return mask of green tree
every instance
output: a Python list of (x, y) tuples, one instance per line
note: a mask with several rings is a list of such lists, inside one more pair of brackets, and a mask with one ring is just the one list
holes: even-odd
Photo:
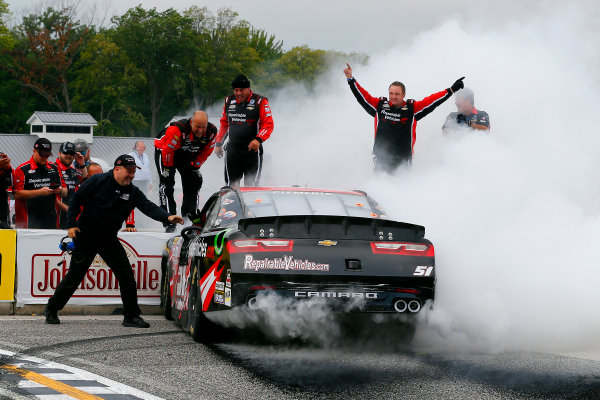
[(9, 10), (8, 5), (4, 0), (0, 0), (0, 50), (10, 50), (14, 43), (14, 39), (12, 35), (6, 25), (5, 21), (5, 17), (10, 14)]
[(246, 21), (238, 19), (238, 13), (226, 8), (219, 10), (216, 16), (211, 15), (206, 8), (192, 7), (184, 13), (193, 21), (191, 25), (195, 53), (187, 61), (184, 67), (194, 100), (194, 105), (199, 108), (213, 103), (231, 93), (230, 81), (238, 74), (243, 72), (251, 76), (258, 66), (267, 61), (276, 59), (282, 55), (282, 43), (264, 31), (255, 29)]
[(49, 8), (41, 14), (33, 14), (25, 17), (22, 24), (17, 30), (17, 40), (11, 52), (11, 61), (5, 66), (10, 70), (21, 85), (34, 91), (43, 97), (60, 111), (71, 112), (71, 100), (69, 84), (69, 71), (91, 27), (83, 26), (78, 22), (74, 20), (71, 9), (65, 8), (59, 11)]
[(190, 19), (178, 14), (173, 8), (160, 13), (156, 9), (146, 10), (139, 6), (129, 10), (122, 16), (113, 18), (114, 28), (110, 33), (112, 39), (128, 56), (144, 75), (145, 79), (145, 84), (139, 87), (136, 104), (131, 104), (133, 108), (146, 107), (141, 110), (144, 115), (148, 115), (145, 111), (149, 112), (150, 126), (150, 135), (154, 136), (158, 131), (158, 122), (161, 110), (166, 106), (172, 109), (172, 105), (182, 88), (183, 77), (182, 60), (193, 52), (191, 45), (192, 41), (188, 34), (190, 30), (186, 28), (191, 24)]
[(132, 110), (127, 104), (127, 100), (137, 87), (145, 84), (145, 78), (143, 74), (122, 50), (103, 33), (99, 33), (84, 46), (79, 59), (74, 67), (76, 76), (73, 82), (74, 93), (73, 104), (75, 109), (92, 113), (99, 120), (99, 125), (96, 131), (101, 135), (132, 136), (136, 130), (147, 129), (148, 125), (141, 114)]

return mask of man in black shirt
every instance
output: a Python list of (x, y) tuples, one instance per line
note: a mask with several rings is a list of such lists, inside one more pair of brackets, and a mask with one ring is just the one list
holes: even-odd
[(75, 243), (68, 272), (59, 284), (54, 294), (49, 300), (44, 312), (47, 324), (60, 324), (57, 312), (63, 308), (82, 281), (96, 255), (100, 255), (118, 279), (123, 304), (124, 326), (146, 328), (150, 325), (140, 317), (141, 310), (138, 306), (136, 284), (132, 269), (125, 252), (117, 237), (117, 233), (133, 209), (137, 208), (151, 218), (164, 223), (183, 224), (183, 217), (176, 215), (172, 215), (147, 199), (140, 189), (132, 184), (137, 167), (134, 158), (129, 155), (121, 155), (115, 161), (114, 168), (106, 173), (94, 175), (85, 181), (74, 194), (70, 202), (67, 217), (68, 236), (74, 239)]
[(8, 191), (12, 186), (12, 168), (10, 164), (11, 159), (4, 153), (0, 152), (0, 229), (10, 229), (10, 218), (8, 198)]

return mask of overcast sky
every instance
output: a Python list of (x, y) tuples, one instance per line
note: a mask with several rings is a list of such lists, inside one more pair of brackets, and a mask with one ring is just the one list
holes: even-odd
[[(306, 0), (300, 1), (248, 0), (218, 0), (204, 1), (182, 0), (27, 0), (6, 0), (15, 15), (20, 16), (42, 5), (68, 3), (77, 3), (83, 11), (95, 4), (97, 17), (108, 10), (110, 14), (123, 14), (126, 10), (139, 4), (146, 8), (156, 7), (160, 11), (172, 6), (181, 11), (194, 5), (207, 8), (213, 12), (223, 7), (228, 7), (239, 13), (240, 18), (247, 20), (254, 26), (265, 30), (283, 41), (286, 49), (305, 44), (312, 48), (329, 49), (348, 52), (357, 51), (372, 54), (383, 51), (400, 43), (410, 42), (417, 34), (433, 28), (452, 18), (456, 18), (468, 25), (486, 27), (513, 22), (535, 11), (534, 5), (541, 1), (519, 2), (509, 0), (500, 2), (488, 0), (475, 1), (459, 0), (410, 0), (383, 0), (368, 2), (361, 0)], [(549, 0), (542, 2), (551, 5), (557, 1)]]

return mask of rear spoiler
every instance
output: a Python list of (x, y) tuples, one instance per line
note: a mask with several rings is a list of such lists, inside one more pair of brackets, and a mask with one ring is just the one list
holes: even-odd
[(290, 215), (292, 216), (274, 216), (268, 217), (246, 218), (239, 220), (238, 229), (249, 237), (278, 237), (291, 238), (348, 239), (371, 240), (417, 240), (424, 237), (426, 231), (423, 226), (394, 221), (360, 217), (336, 216)]

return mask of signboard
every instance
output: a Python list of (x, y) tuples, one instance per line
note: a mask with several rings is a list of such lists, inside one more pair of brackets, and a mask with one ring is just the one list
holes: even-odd
[(9, 302), (14, 300), (15, 263), (16, 243), (16, 230), (1, 229), (0, 232), (0, 302), (8, 301)]
[[(66, 235), (66, 231), (54, 230), (19, 230), (17, 238), (17, 260), (18, 270), (17, 307), (27, 304), (45, 304), (67, 272), (71, 256), (58, 248), (59, 241)], [(137, 284), (138, 303), (148, 305), (156, 305), (160, 304), (161, 255), (165, 243), (173, 234), (153, 232), (120, 232), (118, 236), (132, 267)], [(113, 273), (101, 257), (97, 255), (81, 284), (67, 304), (88, 305), (122, 304), (118, 282)]]

